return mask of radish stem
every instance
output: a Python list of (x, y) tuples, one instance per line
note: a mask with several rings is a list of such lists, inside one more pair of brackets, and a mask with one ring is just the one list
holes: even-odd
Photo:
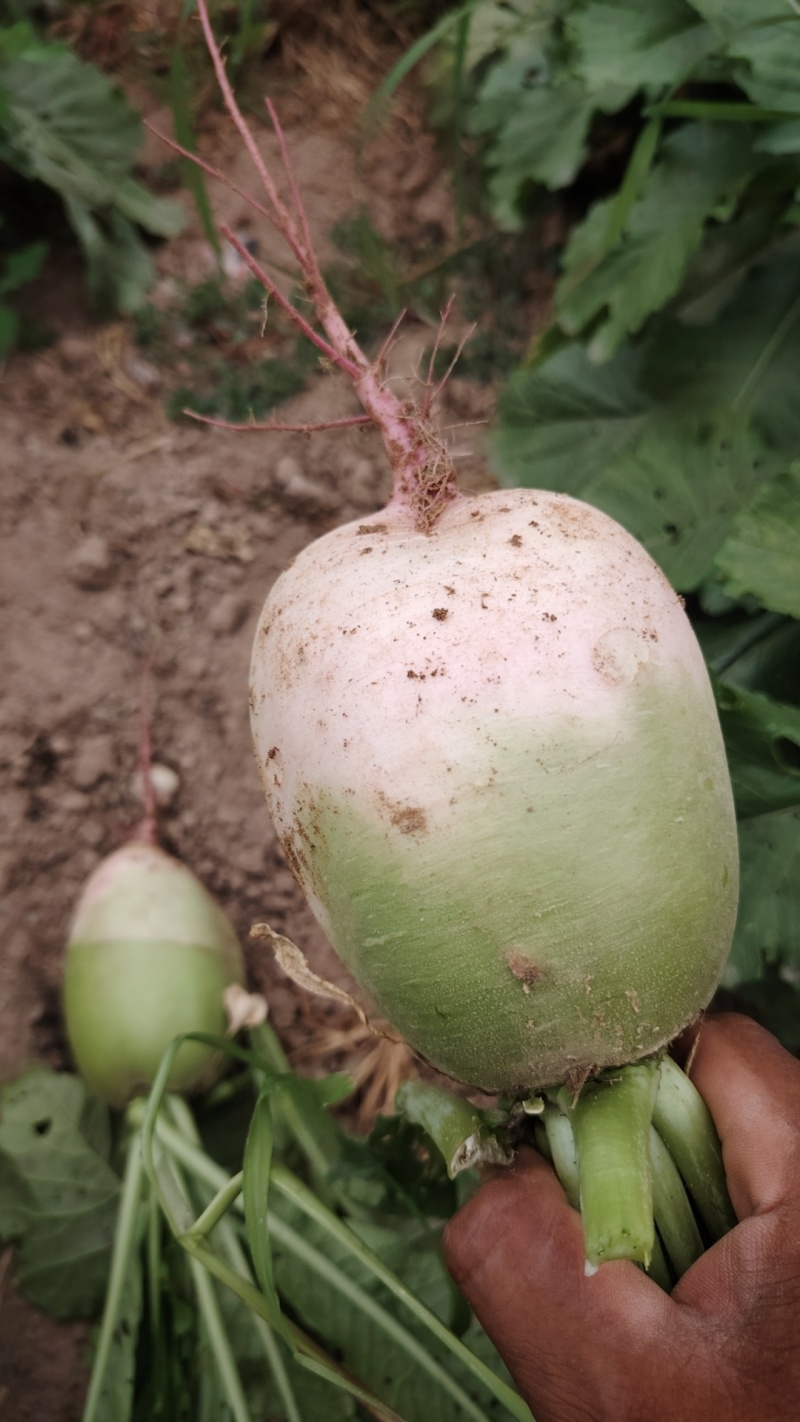
[(105, 1392), (109, 1362), (116, 1339), (122, 1296), (127, 1283), (133, 1257), (141, 1237), (142, 1217), (141, 1205), (145, 1179), (141, 1130), (135, 1130), (129, 1141), (110, 1269), (100, 1329), (83, 1416), (83, 1422), (106, 1422), (108, 1399)]
[(211, 1351), (215, 1359), (226, 1401), (235, 1422), (252, 1422), (252, 1416), (248, 1407), (227, 1334), (223, 1322), (212, 1280), (207, 1271), (197, 1259), (191, 1258), (190, 1266), (200, 1314)]
[[(303, 1422), (288, 1373), (274, 1332), (263, 1318), (254, 1314), (253, 1323), (260, 1340), (287, 1418), (287, 1422)], [(238, 1236), (228, 1217), (221, 1216), (217, 1225), (217, 1236), (220, 1246), (234, 1269), (245, 1278), (253, 1282), (249, 1264)], [(192, 1146), (200, 1149), (200, 1139), (191, 1110), (182, 1097), (172, 1097), (167, 1104), (177, 1129)], [(198, 1232), (202, 1220), (208, 1216), (208, 1208), (196, 1223), (195, 1228)], [(224, 1187), (214, 1195), (215, 1200), (225, 1193)], [(232, 1191), (235, 1180), (242, 1180), (240, 1175), (228, 1183)]]
[(669, 1293), (673, 1285), (673, 1281), (661, 1241), (657, 1231), (655, 1233), (652, 1257), (647, 1272), (652, 1279), (664, 1292)]
[(558, 1092), (558, 1106), (569, 1111), (578, 1155), (580, 1194), (587, 1259), (592, 1266), (611, 1259), (628, 1259), (648, 1267), (653, 1253), (654, 1235), (649, 1135), (657, 1082), (657, 1063), (653, 1061), (629, 1065), (585, 1085), (573, 1107), (566, 1087)]
[(454, 1178), (461, 1170), (477, 1164), (508, 1164), (510, 1157), (496, 1138), (478, 1110), (461, 1097), (425, 1082), (412, 1080), (402, 1083), (396, 1094), (395, 1106), (397, 1111), (412, 1123), (421, 1126), (433, 1140), (445, 1161), (450, 1178)]
[(580, 1211), (580, 1182), (577, 1155), (571, 1121), (558, 1108), (549, 1102), (545, 1107), (543, 1118), (547, 1141), (554, 1167), (571, 1206)]
[(692, 1209), (677, 1167), (655, 1128), (651, 1127), (650, 1138), (650, 1153), (652, 1170), (653, 1208), (656, 1227), (675, 1274), (679, 1278), (703, 1254), (704, 1246)]
[(689, 1078), (670, 1057), (664, 1057), (660, 1063), (659, 1086), (653, 1113), (653, 1123), (659, 1135), (666, 1145), (693, 1199), (705, 1226), (713, 1241), (719, 1239), (736, 1225), (737, 1220), (728, 1194), (720, 1144), (710, 1112)]
[[(354, 1232), (283, 1166), (273, 1162), (270, 1174), (272, 1186), (323, 1228), (371, 1271), (448, 1349), (506, 1408), (520, 1422), (531, 1422), (530, 1413), (521, 1398), (476, 1357), (393, 1273), (360, 1239)], [(226, 1172), (160, 1117), (156, 1121), (157, 1136), (168, 1154), (217, 1191), (222, 1191), (230, 1184)], [(255, 1309), (255, 1298), (259, 1300), (257, 1312), (265, 1318), (264, 1297), (252, 1284), (244, 1290), (245, 1281), (216, 1258), (212, 1271)], [(298, 1233), (270, 1211), (269, 1225), (271, 1232), (294, 1252), (307, 1248)], [(190, 1230), (181, 1236), (181, 1242), (212, 1269), (209, 1247)], [(376, 1316), (375, 1300), (365, 1293), (364, 1301), (372, 1315)], [(322, 1259), (318, 1251), (312, 1251), (314, 1268), (318, 1267)], [(238, 1213), (243, 1209), (241, 1199), (237, 1197), (233, 1203)]]

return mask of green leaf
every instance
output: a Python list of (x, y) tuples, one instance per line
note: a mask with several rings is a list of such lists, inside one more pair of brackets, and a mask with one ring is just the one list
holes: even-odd
[(19, 316), (13, 308), (0, 302), (0, 362), (4, 362), (16, 346), (20, 327)]
[(398, 1116), (379, 1117), (366, 1143), (352, 1143), (359, 1147), (355, 1161), (348, 1158), (345, 1179), (350, 1181), (360, 1173), (375, 1189), (375, 1207), (382, 1215), (395, 1214), (439, 1221), (451, 1217), (457, 1206), (456, 1188), (447, 1175), (445, 1164), (439, 1153), (430, 1151), (424, 1131)]
[(92, 287), (104, 299), (109, 296), (122, 310), (131, 310), (141, 303), (151, 272), (149, 259), (132, 224), (159, 236), (173, 235), (183, 223), (182, 211), (177, 203), (154, 197), (133, 179), (131, 171), (141, 139), (141, 122), (120, 91), (114, 88), (101, 72), (62, 47), (18, 36), (13, 46), (6, 46), (0, 64), (0, 122), (3, 156), (26, 177), (44, 182), (61, 196), (89, 260)]
[(503, 52), (508, 55), (518, 54), (526, 60), (529, 70), (536, 64), (543, 64), (559, 11), (559, 0), (537, 0), (535, 7), (523, 0), (482, 0), (472, 8), (466, 56), (466, 67), (471, 70), (494, 53)]
[(800, 27), (797, 15), (790, 14), (780, 23), (768, 23), (752, 27), (730, 42), (728, 48), (729, 54), (744, 61), (735, 71), (735, 75), (744, 90), (755, 103), (782, 110), (795, 115), (800, 114), (800, 93), (798, 89), (798, 74), (800, 63)]
[(637, 381), (639, 356), (631, 347), (622, 348), (608, 365), (593, 367), (580, 347), (570, 347), (533, 370), (518, 372), (500, 403), (500, 424), (493, 441), (494, 464), (506, 482), (553, 489), (587, 499), (624, 524), (648, 549), (676, 586), (687, 591), (697, 587), (710, 570), (716, 553), (732, 528), (733, 520), (775, 470), (778, 464), (746, 420), (726, 412), (705, 419), (677, 414), (651, 405)]
[(134, 312), (142, 305), (153, 276), (152, 262), (147, 251), (139, 239), (133, 226), (121, 212), (113, 210), (109, 213), (107, 223), (101, 222), (86, 204), (77, 199), (65, 199), (71, 224), (82, 244), (87, 262), (88, 284), (98, 311), (119, 310), (126, 313)]
[(521, 369), (515, 374), (500, 400), (499, 421), (492, 439), (493, 466), (505, 483), (553, 489), (578, 495), (617, 457), (625, 451), (641, 432), (651, 402), (639, 383), (640, 358), (632, 348), (625, 348), (603, 366), (592, 365), (582, 347), (573, 344), (533, 369)]
[(729, 533), (736, 513), (748, 504), (777, 466), (764, 451), (763, 443), (745, 421), (723, 414), (714, 419), (682, 419), (665, 411), (654, 414), (647, 422), (639, 438), (580, 492), (621, 523), (642, 542), (676, 588), (686, 592), (695, 590), (711, 569), (714, 557)]
[(739, 916), (725, 980), (730, 986), (761, 977), (765, 961), (800, 965), (800, 808), (795, 807), (746, 820), (740, 827), (741, 877)]
[(763, 694), (721, 682), (716, 687), (718, 706), (739, 820), (800, 806), (800, 708), (778, 702)]
[(733, 298), (753, 267), (775, 248), (775, 236), (784, 221), (785, 194), (777, 193), (756, 204), (749, 205), (730, 222), (715, 224), (707, 228), (702, 245), (690, 260), (676, 310), (680, 322), (693, 328), (710, 326)]
[[(195, 152), (196, 144), (192, 123), (192, 101), (190, 81), (184, 50), (179, 39), (173, 46), (169, 80), (170, 101), (176, 141), (187, 151)], [(219, 262), (221, 247), (206, 186), (203, 170), (190, 160), (183, 160), (182, 165), (184, 181), (191, 191), (204, 234)]]
[(707, 660), (713, 672), (728, 685), (759, 692), (776, 700), (800, 706), (800, 622), (762, 611), (755, 614), (743, 614), (737, 609), (733, 618), (716, 616), (706, 619), (695, 618), (695, 629)]
[(577, 69), (587, 88), (596, 89), (611, 83), (630, 84), (632, 77), (638, 85), (661, 87), (679, 84), (699, 61), (712, 52), (718, 41), (712, 30), (698, 19), (697, 11), (683, 0), (659, 0), (658, 5), (642, 5), (639, 0), (591, 0), (577, 6), (567, 18), (567, 27), (578, 48)]
[(591, 344), (596, 359), (607, 358), (627, 332), (638, 332), (647, 317), (664, 306), (679, 291), (691, 256), (702, 241), (706, 220), (734, 202), (765, 160), (754, 154), (750, 138), (728, 128), (706, 124), (685, 124), (663, 142), (659, 162), (650, 170), (638, 200), (633, 205), (618, 243), (606, 252), (606, 233), (609, 220), (609, 202), (597, 205), (573, 235), (564, 256), (564, 275), (556, 291), (558, 320), (568, 334), (575, 334), (603, 315), (605, 322)]
[(10, 253), (5, 260), (5, 269), (0, 281), (0, 297), (11, 293), (38, 276), (48, 250), (48, 244), (42, 240), (27, 245), (19, 250)]
[[(0, 1236), (19, 1240), (17, 1275), (25, 1296), (58, 1317), (89, 1316), (98, 1310), (103, 1295), (116, 1220), (120, 1182), (108, 1163), (87, 1141), (85, 1130), (87, 1103), (85, 1088), (78, 1078), (40, 1067), (7, 1086), (3, 1092), (0, 1125)], [(96, 1122), (92, 1114), (92, 1133), (96, 1138)]]
[(267, 1213), (273, 1144), (272, 1117), (270, 1097), (275, 1091), (275, 1083), (270, 1083), (261, 1092), (256, 1103), (245, 1149), (242, 1194), (249, 1245), (258, 1281), (273, 1314), (272, 1327), (284, 1332), (281, 1307), (275, 1286), (272, 1248), (270, 1238)]
[(647, 347), (643, 361), (643, 381), (653, 396), (705, 415), (725, 407), (752, 417), (772, 448), (793, 460), (800, 445), (800, 262), (800, 241), (795, 234), (778, 256), (753, 268), (714, 324), (706, 327), (691, 327), (676, 321), (663, 324)]
[(725, 589), (733, 596), (753, 593), (766, 608), (800, 618), (800, 465), (796, 464), (788, 471), (776, 477), (738, 517), (733, 529), (717, 555), (717, 566), (725, 577)]
[[(467, 1414), (444, 1388), (385, 1330), (378, 1317), (359, 1307), (310, 1263), (275, 1240), (275, 1275), (281, 1292), (308, 1327), (338, 1351), (346, 1367), (394, 1407), (407, 1422), (462, 1422)], [(393, 1296), (375, 1280), (368, 1268), (306, 1216), (282, 1200), (275, 1208), (283, 1220), (327, 1263), (387, 1311), (394, 1312)], [(474, 1378), (412, 1319), (403, 1320), (406, 1327), (468, 1396), (480, 1399), (476, 1413), (487, 1418), (507, 1418), (507, 1411), (476, 1385)], [(404, 1266), (408, 1267), (415, 1252), (407, 1241)], [(369, 1242), (374, 1249), (376, 1235), (371, 1230)]]
[(693, 7), (713, 28), (721, 40), (727, 43), (761, 23), (783, 21), (787, 15), (785, 0), (692, 0)]
[[(521, 190), (527, 184), (538, 182), (553, 189), (565, 186), (575, 177), (586, 155), (586, 142), (589, 126), (597, 104), (574, 79), (559, 84), (529, 88), (516, 87), (502, 97), (508, 112), (487, 155), (487, 163), (491, 171), (488, 190), (494, 216), (501, 229), (513, 230), (521, 225), (518, 202)], [(497, 122), (498, 106), (489, 106), (493, 90), (487, 85), (482, 108), (476, 114), (471, 128), (477, 133)], [(508, 84), (509, 71), (504, 67), (491, 75), (494, 82)]]

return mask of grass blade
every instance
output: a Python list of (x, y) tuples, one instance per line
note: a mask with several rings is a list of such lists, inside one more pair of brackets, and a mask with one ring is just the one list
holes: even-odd
[[(169, 79), (169, 94), (176, 140), (190, 152), (194, 152), (196, 146), (191, 121), (191, 107), (188, 75), (182, 46), (178, 39), (173, 50)], [(221, 265), (221, 246), (202, 170), (197, 165), (186, 160), (181, 160), (184, 180), (192, 195), (204, 234), (216, 256), (218, 269)]]

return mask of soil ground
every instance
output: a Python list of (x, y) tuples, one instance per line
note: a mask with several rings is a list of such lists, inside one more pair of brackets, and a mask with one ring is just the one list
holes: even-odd
[[(342, 972), (304, 903), (277, 847), (251, 754), (247, 713), (248, 660), (255, 622), (269, 586), (293, 555), (326, 529), (379, 507), (388, 490), (387, 466), (377, 437), (354, 430), (316, 435), (239, 435), (169, 421), (164, 411), (165, 375), (136, 348), (130, 324), (93, 325), (83, 309), (77, 261), (68, 253), (52, 264), (42, 296), (55, 341), (37, 354), (15, 356), (0, 380), (0, 604), (3, 629), (0, 741), (3, 816), (0, 825), (0, 1073), (7, 1078), (34, 1058), (69, 1067), (59, 1003), (63, 948), (70, 912), (82, 883), (101, 858), (123, 841), (141, 813), (134, 788), (144, 663), (152, 668), (154, 757), (178, 773), (178, 792), (162, 818), (163, 843), (196, 871), (228, 911), (247, 946), (251, 985), (268, 996), (272, 1021), (292, 1055), (327, 1028), (346, 1035), (327, 1039), (346, 1049), (350, 1020), (345, 1010), (302, 997), (247, 935), (253, 921), (265, 920), (300, 944), (318, 972), (344, 982)], [(390, 238), (434, 221), (448, 239), (453, 223), (450, 191), (415, 100), (377, 137), (361, 163), (341, 108), (308, 100), (308, 75), (284, 76), (282, 112), (314, 233), (327, 260), (331, 224), (367, 205), (376, 228)], [(2, 1422), (75, 1422), (80, 1413), (88, 1335), (83, 1325), (55, 1325), (7, 1289), (0, 1309)], [(161, 283), (201, 281), (211, 270), (211, 253), (188, 198), (186, 231), (156, 254)], [(353, 397), (338, 379), (320, 375), (280, 413), (288, 420), (318, 419), (354, 412)], [(484, 389), (455, 378), (442, 400), (442, 423), (485, 419), (492, 399)], [(205, 155), (245, 183), (251, 181), (238, 143), (220, 116), (202, 138)], [(465, 484), (488, 481), (482, 450), (485, 427), (469, 425), (453, 434)], [(393, 353), (395, 376), (408, 377), (433, 331), (413, 321)], [(217, 213), (241, 231), (252, 227), (243, 201), (224, 190), (213, 195)], [(273, 233), (258, 231), (260, 260), (268, 267), (277, 255)], [(155, 139), (147, 139), (143, 173), (164, 161)], [(259, 140), (272, 159), (275, 144), (262, 132)]]

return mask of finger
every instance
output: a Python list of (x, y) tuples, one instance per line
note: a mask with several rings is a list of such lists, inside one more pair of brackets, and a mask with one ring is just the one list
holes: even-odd
[(582, 1416), (580, 1398), (607, 1397), (610, 1416), (629, 1383), (630, 1369), (660, 1350), (652, 1348), (669, 1323), (670, 1300), (630, 1263), (607, 1263), (591, 1276), (586, 1275), (581, 1220), (568, 1204), (561, 1187), (549, 1166), (533, 1153), (526, 1153), (518, 1165), (486, 1184), (449, 1225), (445, 1234), (445, 1255), (448, 1266), (485, 1329), (501, 1351), (523, 1394), (531, 1401), (538, 1422)]
[(699, 1033), (689, 1073), (709, 1108), (722, 1141), (724, 1163), (732, 1202), (739, 1218), (776, 1208), (790, 1201), (800, 1211), (800, 1065), (769, 1033), (748, 1017), (731, 1014), (708, 1017)]

